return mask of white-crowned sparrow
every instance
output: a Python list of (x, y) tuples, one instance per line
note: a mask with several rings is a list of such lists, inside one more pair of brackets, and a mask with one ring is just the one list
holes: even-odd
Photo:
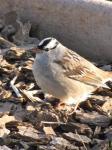
[(105, 87), (108, 86), (104, 83), (109, 80), (112, 80), (112, 72), (107, 72), (100, 69), (93, 65), (93, 64), (82, 57), (75, 52), (69, 49), (64, 46), (58, 41), (54, 38), (50, 37), (46, 38), (39, 43), (37, 52), (35, 60), (33, 66), (33, 72), (36, 82), (45, 93), (48, 93), (59, 99), (60, 99), (61, 103), (70, 104), (76, 104), (81, 102), (87, 99), (97, 88), (101, 87)]

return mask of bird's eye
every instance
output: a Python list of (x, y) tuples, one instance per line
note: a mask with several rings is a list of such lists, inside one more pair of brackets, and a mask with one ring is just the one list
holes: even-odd
[(60, 42), (56, 41), (56, 45), (58, 45), (58, 43)]

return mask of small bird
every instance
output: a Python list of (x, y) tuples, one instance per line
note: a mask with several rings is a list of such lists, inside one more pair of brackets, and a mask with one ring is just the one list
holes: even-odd
[(90, 62), (73, 51), (64, 46), (57, 40), (54, 38), (50, 37), (44, 39), (39, 43), (38, 48), (33, 66), (33, 71), (34, 77), (37, 83), (44, 92), (49, 94), (58, 99), (60, 99), (60, 105), (63, 104), (70, 105), (74, 104), (77, 105), (81, 102), (86, 100), (90, 95), (100, 87), (104, 87), (108, 88), (106, 84), (107, 81), (112, 81), (112, 72), (110, 72), (104, 71), (98, 68)]

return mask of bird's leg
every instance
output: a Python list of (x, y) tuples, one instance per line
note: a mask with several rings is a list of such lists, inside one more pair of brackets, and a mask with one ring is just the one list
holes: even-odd
[(76, 112), (76, 111), (79, 106), (80, 102), (81, 101), (77, 102), (74, 108), (74, 112)]
[(79, 107), (80, 101), (76, 103), (74, 108), (73, 109), (69, 114), (69, 116), (77, 112), (77, 108)]

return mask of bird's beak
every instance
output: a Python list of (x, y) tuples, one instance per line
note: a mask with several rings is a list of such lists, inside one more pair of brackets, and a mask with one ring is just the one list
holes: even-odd
[(31, 51), (35, 53), (39, 53), (43, 51), (38, 48), (31, 48), (33, 49), (28, 49)]

